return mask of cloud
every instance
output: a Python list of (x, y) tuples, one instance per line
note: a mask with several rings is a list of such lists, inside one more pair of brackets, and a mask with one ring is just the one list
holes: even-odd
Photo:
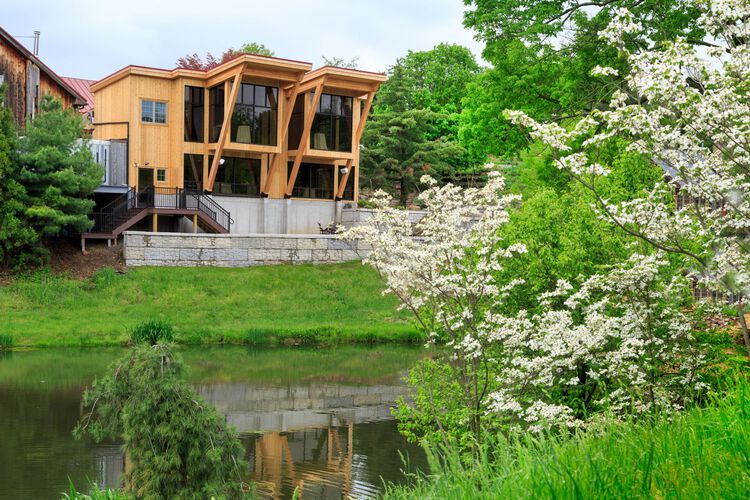
[(481, 47), (462, 26), (463, 3), (459, 0), (338, 0), (320, 1), (288, 0), (284, 2), (249, 0), (183, 0), (179, 1), (139, 0), (116, 2), (109, 0), (36, 0), (32, 14), (26, 0), (3, 0), (3, 27), (15, 35), (29, 35), (35, 30), (41, 30), (40, 57), (60, 75), (99, 79), (129, 64), (173, 68), (178, 57), (193, 52), (219, 54), (229, 47), (236, 47), (251, 41), (263, 43), (282, 57), (310, 61), (316, 66), (321, 64), (321, 56), (349, 58), (358, 57), (361, 69), (383, 71), (408, 50), (426, 50), (441, 42), (456, 43), (468, 46), (478, 55)]

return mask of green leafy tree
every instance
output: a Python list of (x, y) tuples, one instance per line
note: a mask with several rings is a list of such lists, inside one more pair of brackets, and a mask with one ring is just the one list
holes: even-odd
[(329, 66), (342, 68), (355, 69), (358, 67), (358, 56), (351, 59), (346, 59), (338, 57), (330, 57), (322, 56), (323, 62), (324, 60), (324, 65)]
[(382, 188), (397, 196), (403, 205), (415, 193), (419, 177), (426, 172), (442, 182), (456, 179), (457, 175), (473, 171), (475, 164), (458, 142), (458, 123), (467, 84), (479, 72), (479, 67), (470, 50), (458, 45), (440, 44), (430, 50), (410, 53), (398, 60), (389, 70), (389, 77), (378, 92), (369, 124), (365, 129), (363, 140), (362, 173), (364, 184), (372, 188)]
[(613, 48), (601, 42), (597, 33), (606, 27), (617, 9), (627, 6), (645, 28), (643, 35), (630, 41), (634, 45), (654, 44), (681, 36), (694, 43), (704, 44), (704, 33), (697, 25), (698, 9), (680, 0), (608, 0), (585, 2), (570, 0), (464, 0), (469, 9), (465, 14), (464, 26), (475, 31), (478, 39), (487, 43), (482, 56), (493, 65), (469, 85), (460, 127), (461, 142), (474, 157), (490, 156), (512, 158), (529, 145), (526, 134), (512, 127), (501, 114), (506, 109), (518, 109), (539, 120), (563, 120), (605, 107), (613, 91), (623, 84), (619, 77), (591, 77), (591, 70), (598, 65), (621, 69), (620, 74), (627, 74), (626, 63)]
[(262, 43), (254, 42), (244, 43), (237, 52), (243, 53), (260, 55), (272, 57), (275, 56), (275, 52), (270, 49)]
[(215, 409), (200, 398), (188, 383), (182, 379), (184, 370), (182, 360), (173, 353), (169, 345), (138, 345), (111, 366), (110, 374), (94, 382), (93, 387), (84, 394), (84, 403), (88, 410), (75, 430), (75, 436), (91, 435), (97, 442), (108, 438), (123, 439), (129, 467), (125, 479), (125, 490), (140, 498), (240, 498), (245, 489), (240, 476), (241, 455), (243, 448), (234, 431), (229, 428)]
[(427, 109), (436, 113), (447, 114), (460, 113), (467, 86), (480, 71), (480, 67), (469, 49), (460, 45), (441, 43), (430, 50), (415, 52), (410, 50), (405, 57), (399, 58), (389, 72), (389, 79), (381, 87), (378, 93), (378, 106), (390, 110)]
[[(510, 261), (503, 271), (506, 279), (521, 278), (526, 286), (516, 288), (509, 302), (512, 312), (522, 309), (535, 309), (538, 295), (555, 290), (558, 279), (563, 279), (575, 285), (579, 280), (601, 272), (607, 267), (627, 259), (636, 247), (641, 253), (648, 253), (649, 249), (642, 245), (634, 247), (634, 240), (598, 216), (591, 208), (596, 202), (595, 197), (587, 190), (572, 180), (568, 174), (558, 168), (546, 149), (535, 142), (530, 149), (521, 153), (520, 160), (514, 167), (513, 182), (509, 189), (524, 196), (519, 206), (510, 212), (510, 222), (502, 228), (505, 241), (525, 243), (528, 252)], [(626, 142), (614, 138), (601, 153), (600, 159), (613, 165), (610, 175), (601, 182), (602, 194), (611, 200), (630, 200), (644, 195), (664, 173), (646, 158), (636, 153), (626, 152)]]

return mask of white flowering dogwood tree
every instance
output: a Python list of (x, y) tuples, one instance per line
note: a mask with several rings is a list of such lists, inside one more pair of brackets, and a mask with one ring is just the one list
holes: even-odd
[(577, 290), (568, 282), (560, 280), (555, 290), (540, 297), (543, 312), (532, 315), (522, 311), (513, 319), (489, 314), (485, 324), (492, 329), (486, 333), (491, 341), (505, 346), (505, 360), (497, 375), (498, 387), (490, 396), (488, 407), (510, 426), (537, 429), (547, 426), (578, 427), (607, 415), (617, 417), (633, 416), (646, 412), (658, 411), (668, 413), (683, 408), (685, 403), (704, 393), (708, 387), (703, 378), (706, 356), (692, 335), (690, 319), (681, 310), (678, 298), (688, 290), (684, 277), (665, 276), (669, 266), (658, 254), (649, 256), (634, 254), (628, 261), (614, 267), (607, 274), (595, 275), (585, 280)]
[[(485, 404), (494, 381), (494, 360), (490, 359), (488, 329), (484, 323), (486, 314), (516, 286), (520, 284), (520, 280), (501, 283), (495, 279), (506, 260), (526, 250), (523, 245), (507, 245), (502, 241), (500, 229), (508, 220), (508, 207), (519, 200), (519, 196), (503, 194), (504, 182), (498, 171), (489, 171), (487, 183), (483, 187), (465, 189), (452, 185), (439, 186), (430, 176), (423, 176), (421, 181), (429, 187), (418, 196), (425, 207), (426, 215), (419, 222), (419, 237), (414, 237), (412, 224), (406, 211), (392, 208), (390, 196), (380, 190), (372, 199), (377, 208), (366, 224), (349, 229), (340, 236), (346, 240), (364, 242), (371, 250), (364, 260), (379, 272), (387, 287), (384, 293), (393, 293), (399, 298), (401, 306), (410, 310), (431, 341), (447, 344), (453, 350), (448, 363), (461, 400), (459, 405), (465, 412), (460, 423), (478, 434), (485, 411)], [(431, 393), (432, 385), (424, 381), (425, 399), (435, 401), (435, 409), (444, 402), (443, 398)], [(441, 427), (440, 411), (436, 410), (435, 421)]]
[[(400, 414), (408, 432), (435, 430), (445, 439), (451, 427), (465, 427), (478, 440), (483, 425), (538, 429), (549, 426), (578, 427), (605, 418), (679, 409), (708, 389), (703, 376), (707, 360), (684, 311), (690, 279), (697, 279), (705, 286), (740, 296), (740, 318), (749, 350), (750, 344), (744, 324), (744, 297), (750, 293), (750, 112), (747, 93), (750, 82), (750, 5), (747, 0), (695, 0), (704, 11), (701, 21), (715, 39), (708, 43), (715, 62), (703, 60), (681, 39), (641, 52), (628, 52), (626, 40), (640, 28), (628, 11), (620, 10), (601, 37), (620, 48), (632, 68), (608, 109), (595, 111), (570, 127), (535, 121), (521, 112), (507, 111), (507, 116), (554, 150), (557, 164), (594, 193), (600, 214), (634, 237), (650, 244), (651, 252), (636, 255), (605, 273), (582, 279), (576, 284), (559, 281), (557, 289), (539, 296), (537, 312), (509, 311), (507, 298), (523, 283), (522, 276), (499, 279), (504, 264), (526, 248), (503, 240), (501, 230), (517, 197), (504, 195), (502, 178), (493, 171), (485, 187), (473, 189), (437, 185), (427, 176), (428, 189), (419, 197), (427, 209), (417, 238), (406, 213), (392, 208), (383, 193), (376, 198), (377, 209), (368, 224), (344, 232), (343, 238), (362, 241), (372, 249), (365, 260), (379, 271), (387, 286), (414, 315), (432, 342), (443, 342), (450, 348), (446, 361), (425, 361), (411, 373), (416, 395), (411, 405), (402, 404)], [(610, 168), (598, 160), (611, 139), (627, 140), (631, 148), (659, 162), (670, 175), (666, 182), (658, 181), (645, 197), (615, 204), (602, 197), (600, 186)], [(673, 254), (689, 262), (692, 276), (676, 275), (666, 261)], [(614, 68), (596, 68), (595, 73), (612, 76)], [(676, 189), (687, 203), (675, 204)]]
[[(618, 47), (631, 68), (622, 88), (615, 93), (608, 109), (594, 112), (570, 127), (538, 122), (519, 111), (506, 111), (507, 117), (530, 130), (531, 135), (547, 144), (554, 151), (557, 164), (595, 194), (600, 213), (631, 234), (662, 251), (684, 256), (693, 277), (701, 285), (721, 294), (738, 297), (739, 321), (746, 347), (750, 353), (750, 338), (745, 320), (745, 303), (750, 293), (750, 98), (750, 2), (746, 0), (691, 0), (704, 12), (699, 20), (713, 39), (706, 41), (708, 57), (702, 57), (682, 39), (644, 51), (629, 50), (627, 41), (642, 28), (626, 9), (619, 10), (610, 26), (599, 34), (604, 40)], [(628, 139), (632, 149), (647, 155), (666, 170), (668, 182), (658, 182), (645, 197), (622, 203), (612, 203), (601, 195), (601, 178), (609, 173), (609, 167), (598, 161), (602, 149), (612, 137)], [(596, 68), (594, 73), (604, 76), (618, 73), (613, 68)]]
[(403, 430), (412, 436), (431, 435), (444, 440), (479, 440), (483, 428), (506, 427), (539, 429), (547, 426), (574, 427), (606, 412), (619, 416), (655, 410), (672, 411), (704, 388), (699, 371), (704, 359), (693, 341), (689, 322), (674, 299), (686, 291), (684, 278), (664, 277), (665, 263), (657, 256), (636, 256), (607, 275), (590, 277), (573, 293), (574, 286), (561, 280), (556, 290), (540, 297), (541, 313), (532, 314), (522, 310), (509, 315), (506, 300), (516, 287), (524, 286), (523, 278), (499, 278), (505, 262), (526, 251), (525, 246), (503, 240), (501, 228), (509, 221), (508, 209), (520, 201), (517, 196), (503, 194), (504, 183), (497, 171), (491, 171), (485, 187), (464, 189), (453, 185), (439, 186), (427, 175), (422, 179), (429, 187), (419, 196), (427, 211), (415, 235), (407, 212), (390, 207), (392, 200), (382, 192), (374, 198), (377, 208), (368, 223), (345, 231), (341, 237), (370, 250), (364, 261), (379, 271), (387, 287), (414, 316), (432, 343), (444, 344), (450, 349), (444, 359), (425, 361), (412, 371), (410, 380), (417, 392), (412, 403), (401, 402), (398, 414)]

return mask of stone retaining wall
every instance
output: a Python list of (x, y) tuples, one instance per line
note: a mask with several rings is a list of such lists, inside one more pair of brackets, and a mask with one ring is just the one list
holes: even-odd
[(283, 235), (251, 234), (157, 233), (129, 231), (124, 233), (124, 257), (127, 266), (178, 266), (189, 267), (202, 266), (235, 267), (288, 263), (333, 263), (360, 259), (367, 253), (363, 243), (349, 244), (340, 240), (335, 235)]

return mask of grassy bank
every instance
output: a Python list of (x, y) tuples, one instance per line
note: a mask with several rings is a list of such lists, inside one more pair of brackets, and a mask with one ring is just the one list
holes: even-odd
[(499, 442), (472, 467), (462, 467), (456, 455), (450, 454), (442, 466), (432, 457), (433, 476), (417, 478), (413, 488), (391, 488), (385, 498), (466, 498), (546, 498), (569, 499), (600, 498), (684, 498), (688, 499), (721, 498), (750, 498), (750, 384), (744, 381), (709, 408), (690, 411), (671, 420), (660, 419), (650, 424), (609, 424), (604, 432), (589, 432), (567, 439), (526, 437), (520, 440)]
[(150, 318), (166, 320), (175, 326), (177, 342), (185, 343), (316, 344), (360, 342), (419, 342), (420, 335), (405, 313), (397, 313), (395, 297), (381, 295), (382, 285), (374, 271), (358, 262), (330, 265), (287, 265), (249, 268), (137, 268), (123, 275), (108, 269), (100, 270), (89, 280), (78, 280), (42, 273), (20, 278), (0, 288), (0, 305), (2, 312), (0, 335), (10, 336), (14, 346), (118, 345), (127, 342), (129, 328)]

